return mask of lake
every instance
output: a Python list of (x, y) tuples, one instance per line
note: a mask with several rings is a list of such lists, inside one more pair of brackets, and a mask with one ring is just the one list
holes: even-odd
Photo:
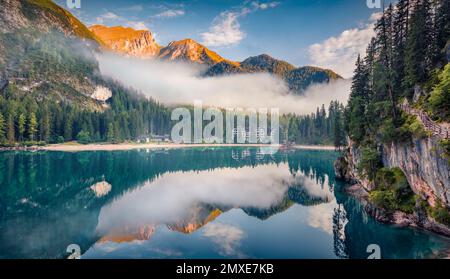
[(67, 247), (72, 244), (80, 246), (82, 259), (101, 258), (264, 258), (299, 259), (368, 258), (367, 246), (374, 243), (380, 247), (382, 258), (439, 258), (449, 256), (450, 240), (418, 229), (396, 227), (378, 223), (364, 213), (360, 203), (344, 193), (345, 184), (335, 179), (332, 165), (339, 153), (329, 151), (283, 150), (271, 155), (258, 148), (236, 147), (206, 148), (198, 147), (181, 149), (80, 152), (0, 152), (0, 258), (68, 258)]

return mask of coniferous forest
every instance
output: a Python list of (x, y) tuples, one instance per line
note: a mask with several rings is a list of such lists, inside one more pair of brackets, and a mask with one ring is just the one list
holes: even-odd
[(289, 142), (299, 144), (322, 145), (333, 145), (338, 148), (342, 147), (346, 145), (346, 134), (344, 128), (344, 114), (345, 106), (337, 101), (333, 101), (329, 104), (328, 113), (324, 105), (317, 109), (316, 113), (301, 116), (292, 114), (285, 115), (282, 119), (288, 132), (287, 135)]
[[(450, 52), (450, 0), (399, 0), (396, 4), (387, 7), (377, 22), (375, 29), (376, 35), (368, 46), (366, 56), (357, 59), (349, 101), (345, 113), (345, 125), (353, 148), (358, 148), (360, 156), (356, 169), (359, 175), (371, 184), (373, 189), (369, 193), (369, 200), (378, 207), (391, 212), (398, 210), (408, 213), (425, 212), (440, 223), (450, 225), (450, 214), (440, 196), (432, 207), (427, 202), (427, 196), (412, 190), (415, 185), (410, 186), (405, 173), (405, 168), (395, 167), (390, 168), (385, 166), (383, 149), (392, 146), (400, 146), (405, 148), (426, 139), (434, 138), (442, 151), (435, 160), (441, 162), (445, 169), (445, 158), (450, 158), (450, 144), (445, 135), (437, 134), (426, 125), (423, 119), (433, 123), (433, 127), (444, 126), (449, 122), (450, 94), (450, 67), (448, 63)], [(337, 163), (342, 164), (343, 160), (339, 159)]]
[[(155, 134), (166, 134), (170, 132), (170, 111), (166, 107), (147, 97), (114, 81), (101, 77), (94, 56), (96, 52), (76, 39), (67, 38), (57, 32), (41, 35), (37, 39), (34, 30), (24, 30), (11, 34), (0, 34), (0, 43), (6, 46), (4, 55), (6, 63), (0, 63), (0, 120), (0, 143), (5, 146), (12, 146), (18, 143), (27, 145), (65, 142), (75, 140), (83, 143), (107, 141), (112, 142), (121, 142), (125, 140), (133, 140), (142, 135)], [(102, 103), (80, 93), (79, 88), (89, 88), (91, 81), (111, 90), (112, 96), (106, 102)]]
[(371, 154), (373, 158), (377, 158), (375, 148), (378, 143), (389, 143), (395, 141), (405, 141), (414, 136), (419, 137), (426, 136), (426, 132), (416, 118), (409, 116), (400, 110), (400, 104), (406, 100), (413, 106), (426, 112), (436, 122), (449, 121), (449, 90), (450, 68), (447, 64), (450, 28), (450, 2), (443, 0), (434, 1), (428, 0), (400, 0), (397, 4), (387, 7), (375, 27), (376, 36), (372, 40), (367, 49), (366, 57), (358, 57), (354, 74), (351, 94), (345, 114), (346, 129), (350, 138), (355, 144), (366, 148), (367, 154)]
[(110, 108), (102, 112), (83, 109), (78, 106), (64, 102), (60, 103), (54, 101), (44, 100), (38, 102), (29, 96), (22, 97), (15, 95), (13, 87), (9, 87), (0, 99), (0, 141), (8, 143), (21, 142), (26, 144), (45, 143), (61, 143), (67, 141), (77, 140), (82, 143), (106, 141), (111, 142), (119, 142), (134, 139), (141, 135), (153, 133), (158, 134), (164, 134), (169, 132), (170, 118), (169, 110), (156, 102), (148, 100), (141, 96), (134, 96), (117, 86), (114, 90), (113, 96), (109, 103)]
[[(133, 141), (142, 136), (151, 134), (162, 135), (169, 134), (174, 122), (170, 120), (171, 109), (129, 88), (125, 88), (118, 82), (100, 77), (93, 53), (76, 39), (69, 39), (56, 32), (42, 35), (37, 40), (34, 30), (23, 30), (12, 34), (0, 34), (0, 41), (7, 47), (4, 55), (7, 62), (1, 70), (3, 72), (0, 99), (0, 144), (6, 146), (43, 144), (76, 141), (86, 144), (92, 142), (112, 142), (117, 143), (129, 140)], [(345, 145), (346, 137), (344, 129), (344, 106), (335, 101), (330, 104), (327, 112), (324, 106), (317, 108), (317, 112), (309, 115), (286, 114), (281, 117), (281, 140), (299, 144), (326, 144), (340, 147)], [(111, 90), (112, 96), (104, 103), (99, 103), (87, 96), (82, 95), (75, 88), (84, 88), (89, 86), (85, 79), (94, 81)]]

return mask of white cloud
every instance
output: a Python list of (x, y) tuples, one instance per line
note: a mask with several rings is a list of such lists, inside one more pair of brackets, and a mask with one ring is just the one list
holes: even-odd
[(116, 14), (112, 12), (107, 12), (97, 17), (96, 20), (98, 23), (102, 23), (106, 20), (116, 20), (121, 18)]
[(107, 206), (103, 207), (100, 213), (97, 229), (100, 233), (110, 232), (115, 228), (134, 227), (145, 224), (177, 224), (190, 222), (193, 216), (198, 216), (197, 212), (198, 205), (211, 204), (221, 207), (227, 208), (231, 207), (238, 208), (248, 207), (260, 209), (269, 208), (279, 203), (286, 194), (289, 185), (295, 184), (295, 178), (291, 174), (286, 163), (280, 165), (273, 164), (255, 167), (249, 166), (238, 169), (227, 168), (194, 172), (178, 172), (166, 174), (153, 181), (149, 182), (114, 201)]
[(349, 29), (344, 31), (340, 34), (338, 36), (329, 38), (322, 42), (311, 45), (309, 49), (310, 60), (312, 64), (322, 67), (330, 68), (345, 77), (348, 78), (352, 76), (358, 54), (364, 56), (368, 45), (375, 33), (373, 29), (375, 21), (379, 18), (380, 14), (378, 13), (373, 13), (369, 19), (369, 22), (365, 24), (360, 28)]
[(274, 8), (276, 7), (281, 3), (277, 2), (260, 3), (256, 1), (255, 1), (253, 3), (252, 1), (252, 6), (256, 8), (264, 10), (270, 8)]
[(238, 249), (240, 245), (241, 241), (245, 235), (243, 231), (239, 228), (235, 226), (225, 224), (217, 223), (213, 223), (205, 226), (203, 234), (204, 236), (209, 238), (217, 245), (219, 249), (219, 253), (225, 256), (236, 256), (240, 258), (245, 257)]
[(151, 16), (151, 18), (163, 19), (168, 18), (172, 18), (180, 16), (183, 16), (185, 13), (185, 11), (181, 9), (169, 9), (155, 15)]
[(233, 45), (240, 42), (245, 36), (244, 32), (240, 30), (240, 25), (238, 21), (239, 14), (234, 12), (223, 12), (213, 25), (210, 27), (209, 31), (201, 34), (202, 39), (202, 43), (208, 46), (228, 46)]
[(277, 7), (280, 2), (272, 2), (262, 3), (255, 1), (250, 4), (246, 4), (238, 9), (231, 11), (225, 11), (215, 18), (212, 25), (207, 32), (201, 33), (202, 43), (207, 46), (220, 47), (235, 45), (245, 38), (246, 33), (242, 31), (240, 27), (239, 18), (243, 17), (258, 10), (264, 10)]
[(249, 107), (253, 108), (270, 107), (278, 107), (282, 113), (288, 113), (307, 114), (315, 111), (317, 107), (323, 104), (327, 105), (333, 100), (338, 100), (343, 103), (347, 102), (351, 80), (340, 80), (325, 84), (317, 84), (309, 87), (302, 96), (290, 94), (285, 82), (269, 74), (248, 74), (203, 78), (201, 76), (203, 69), (190, 64), (156, 61), (158, 60), (141, 60), (123, 57), (112, 54), (105, 54), (98, 57), (100, 68), (102, 73), (138, 90), (145, 94), (154, 98), (159, 101), (169, 105), (192, 105), (195, 100), (202, 100), (205, 106), (234, 107)]

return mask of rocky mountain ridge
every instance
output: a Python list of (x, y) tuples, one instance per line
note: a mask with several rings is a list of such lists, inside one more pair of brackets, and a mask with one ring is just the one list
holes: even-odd
[[(276, 59), (266, 54), (250, 57), (241, 62), (232, 61), (224, 58), (218, 54), (192, 39), (186, 39), (178, 41), (172, 41), (165, 47), (159, 47), (154, 40), (150, 31), (139, 30), (139, 31), (130, 28), (118, 27), (109, 27), (98, 25), (90, 26), (90, 29), (95, 35), (104, 41), (108, 48), (121, 54), (143, 58), (154, 58), (171, 61), (182, 61), (209, 66), (203, 76), (209, 77), (234, 74), (257, 73), (270, 73), (286, 81), (289, 87), (293, 92), (300, 93), (313, 83), (327, 83), (334, 80), (342, 79), (342, 77), (331, 70), (311, 66), (297, 67), (285, 61)], [(138, 33), (149, 38), (149, 40), (143, 40), (139, 39), (137, 43), (135, 33)]]
[(145, 58), (153, 57), (159, 54), (161, 47), (156, 42), (151, 32), (147, 30), (137, 30), (120, 26), (108, 27), (101, 25), (93, 25), (88, 29), (104, 42), (105, 45), (110, 49), (116, 52), (129, 55), (134, 57)]

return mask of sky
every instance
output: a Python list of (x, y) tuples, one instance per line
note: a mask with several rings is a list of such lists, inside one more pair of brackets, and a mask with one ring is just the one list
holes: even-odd
[(373, 34), (373, 24), (382, 9), (375, 7), (370, 9), (366, 3), (378, 0), (208, 0), (181, 1), (139, 0), (81, 0), (81, 7), (69, 9), (65, 0), (55, 0), (55, 2), (69, 10), (87, 25), (100, 24), (111, 26), (121, 25), (141, 29), (147, 29), (151, 31), (160, 45), (166, 45), (172, 41), (191, 38), (203, 44), (225, 58), (236, 61), (241, 61), (249, 57), (265, 53), (275, 58), (285, 60), (296, 66), (312, 65), (332, 69), (346, 78), (351, 77), (358, 54), (364, 55), (366, 47)]

